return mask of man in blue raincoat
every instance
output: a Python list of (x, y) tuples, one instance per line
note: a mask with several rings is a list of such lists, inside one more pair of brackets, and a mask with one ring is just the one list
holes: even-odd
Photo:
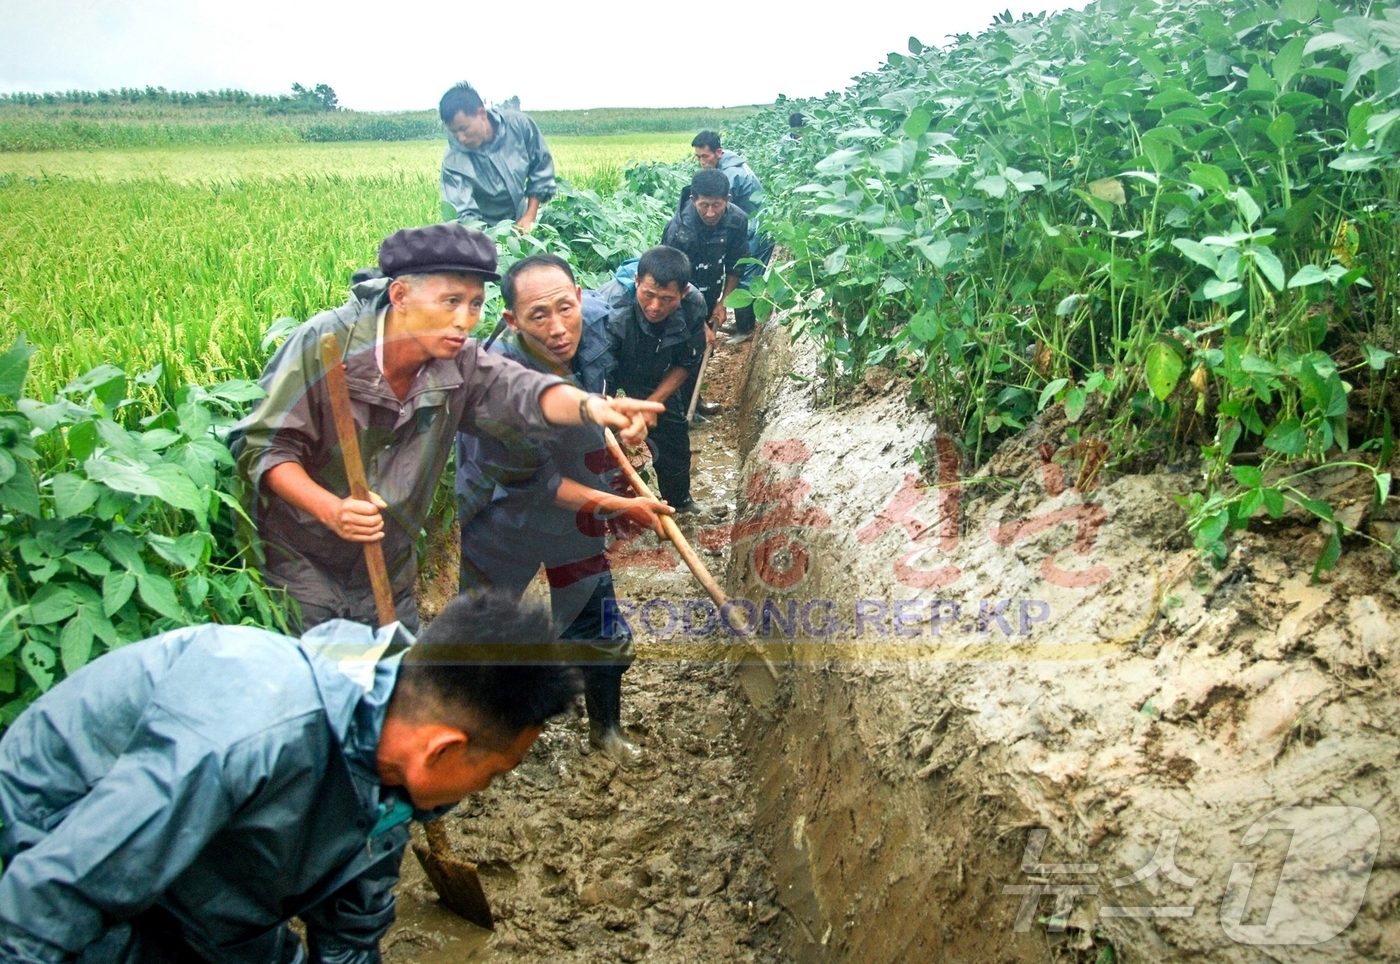
[[(377, 964), (379, 940), (394, 919), (394, 894), (411, 819), (430, 820), (519, 763), (547, 720), (567, 707), (577, 689), (577, 673), (557, 662), (549, 614), (496, 595), (452, 601), (413, 645), (397, 623), (379, 630), (340, 619), (324, 623), (298, 640), (258, 629), (209, 625), (174, 631), (106, 654), (52, 689), (18, 717), (0, 741), (0, 961), (99, 964), (300, 964)], [(306, 924), (306, 949), (286, 923), (295, 915)]]
[[(563, 430), (546, 440), (492, 438), (460, 433), (457, 444), (457, 488), (460, 520), (462, 590), (473, 591), (494, 588), (519, 596), (544, 565), (557, 632), (580, 654), (591, 742), (624, 768), (636, 764), (640, 754), (621, 731), (621, 679), (633, 658), (632, 639), (623, 622), (605, 616), (610, 604), (616, 612), (612, 576), (605, 551), (604, 522), (624, 520), (643, 527), (656, 527), (658, 514), (672, 513), (663, 502), (614, 494), (607, 476), (610, 465), (601, 429), (592, 425)], [(566, 378), (586, 392), (605, 392), (609, 344), (604, 325), (610, 307), (594, 293), (581, 291), (567, 262), (553, 254), (536, 254), (516, 262), (500, 280), (508, 332), (492, 350), (533, 370)]]
[(439, 114), (450, 135), (441, 168), (441, 196), (460, 222), (479, 220), (489, 225), (511, 220), (522, 233), (529, 233), (541, 206), (557, 194), (553, 160), (546, 143), (535, 122), (522, 112), (487, 108), (474, 88), (463, 82), (448, 90), (440, 101)]

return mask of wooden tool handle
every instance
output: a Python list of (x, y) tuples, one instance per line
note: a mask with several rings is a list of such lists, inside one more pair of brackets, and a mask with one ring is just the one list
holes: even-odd
[(700, 398), (701, 388), (706, 369), (712, 356), (712, 346), (707, 344), (696, 378), (695, 386), (692, 393), (687, 412), (687, 422), (692, 421)]
[[(334, 333), (325, 333), (320, 342), (325, 381), (352, 499), (371, 501), (352, 410), (348, 386), (338, 341)], [(374, 595), (378, 618), (381, 626), (396, 622), (396, 616), (392, 590), (380, 542), (363, 543), (366, 563)]]
[[(722, 607), (728, 602), (728, 598), (694, 550), (673, 518), (668, 515), (659, 515), (659, 519), (667, 538), (672, 542), (682, 559), (718, 607)], [(630, 462), (610, 429), (604, 428), (605, 442), (614, 459), (619, 463), (635, 491), (644, 498), (654, 499), (655, 497)]]

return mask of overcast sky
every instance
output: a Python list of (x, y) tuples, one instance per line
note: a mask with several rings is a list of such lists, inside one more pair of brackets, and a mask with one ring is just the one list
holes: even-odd
[(155, 85), (183, 91), (232, 87), (263, 93), (285, 92), (293, 82), (331, 84), (344, 106), (367, 111), (433, 108), (444, 89), (460, 79), (470, 80), (490, 102), (518, 94), (524, 109), (570, 109), (610, 106), (724, 106), (770, 102), (780, 93), (799, 98), (844, 88), (853, 75), (876, 68), (890, 50), (904, 51), (911, 33), (926, 44), (942, 44), (950, 34), (981, 31), (1008, 5), (1014, 14), (1084, 6), (1085, 0), (873, 0), (841, 3), (825, 10), (809, 3), (632, 1), (606, 5), (548, 0), (408, 0), (375, 4), (294, 0), (0, 0), (0, 91), (15, 92)]

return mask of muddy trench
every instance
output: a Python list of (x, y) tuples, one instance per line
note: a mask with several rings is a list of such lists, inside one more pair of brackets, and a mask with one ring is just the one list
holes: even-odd
[[(1174, 498), (1199, 484), (1192, 466), (1164, 464), (1136, 476), (1103, 471), (1107, 454), (1050, 411), (974, 473), (927, 413), (909, 408), (901, 380), (877, 369), (836, 406), (816, 404), (816, 359), (770, 324), (755, 343), (723, 352), (708, 383), (724, 414), (695, 433), (697, 496), (713, 511), (686, 524), (738, 606), (725, 632), (694, 582), (650, 535), (614, 550), (619, 599), (633, 605), (640, 658), (624, 680), (624, 724), (648, 756), (643, 769), (625, 773), (587, 749), (582, 720), (553, 724), (519, 769), (448, 817), (460, 854), (478, 860), (501, 923), (490, 938), (439, 909), (411, 857), (386, 960), (932, 962), (955, 964), (1400, 961), (1400, 679), (1395, 658), (1400, 586), (1388, 552), (1353, 537), (1336, 572), (1314, 582), (1311, 567), (1330, 532), (1300, 510), (1245, 534), (1222, 571), (1200, 569)], [(1371, 504), (1369, 475), (1341, 466), (1309, 476), (1307, 496), (1327, 498), (1347, 527), (1389, 542), (1400, 528), (1400, 503)]]
[[(751, 768), (744, 747), (751, 711), (712, 637), (698, 637), (695, 649), (681, 652), (646, 626), (666, 632), (666, 613), (707, 598), (671, 550), (649, 532), (612, 549), (618, 599), (638, 606), (652, 599), (667, 601), (657, 621), (632, 621), (639, 656), (623, 679), (623, 726), (644, 754), (643, 766), (627, 772), (591, 749), (583, 717), (552, 723), (520, 766), (446, 817), (457, 853), (478, 862), (482, 882), (498, 922), (493, 935), (439, 908), (431, 886), (411, 853), (405, 861), (396, 924), (383, 942), (385, 962), (411, 964), (469, 961), (605, 962), (626, 961), (702, 962), (725, 961), (778, 964), (789, 960), (781, 946), (775, 876), (755, 833)], [(692, 431), (694, 496), (706, 509), (681, 523), (692, 539), (727, 522), (732, 511), (740, 461), (735, 393), (753, 343), (719, 350), (706, 375), (705, 396), (722, 402), (722, 413)], [(427, 614), (437, 610), (456, 588), (456, 529), (432, 553), (423, 600)], [(724, 574), (724, 552), (713, 547), (700, 551), (719, 577)], [(543, 583), (531, 588), (548, 600)]]

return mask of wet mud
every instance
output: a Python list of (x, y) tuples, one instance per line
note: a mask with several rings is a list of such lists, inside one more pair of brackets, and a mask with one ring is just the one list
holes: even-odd
[[(580, 717), (551, 724), (519, 767), (445, 817), (456, 855), (475, 861), (498, 923), (494, 934), (474, 927), (437, 906), (436, 895), (410, 853), (399, 894), (399, 919), (383, 943), (386, 963), (429, 964), (446, 961), (631, 962), (784, 962), (774, 926), (781, 912), (769, 863), (754, 839), (752, 775), (742, 743), (750, 710), (734, 680), (734, 670), (704, 646), (682, 659), (634, 620), (639, 657), (623, 679), (623, 727), (645, 756), (641, 767), (625, 771), (587, 745), (587, 722)], [(735, 385), (751, 346), (719, 350), (706, 377), (705, 396), (722, 402), (721, 415), (692, 431), (694, 496), (705, 510), (682, 520), (691, 537), (731, 515), (739, 463)], [(650, 532), (612, 547), (618, 598), (638, 607), (656, 599), (677, 610), (705, 595), (671, 550)], [(455, 586), (455, 532), (435, 547), (425, 573), (424, 610), (437, 611)], [(702, 556), (723, 570), (723, 552), (702, 550)]]

